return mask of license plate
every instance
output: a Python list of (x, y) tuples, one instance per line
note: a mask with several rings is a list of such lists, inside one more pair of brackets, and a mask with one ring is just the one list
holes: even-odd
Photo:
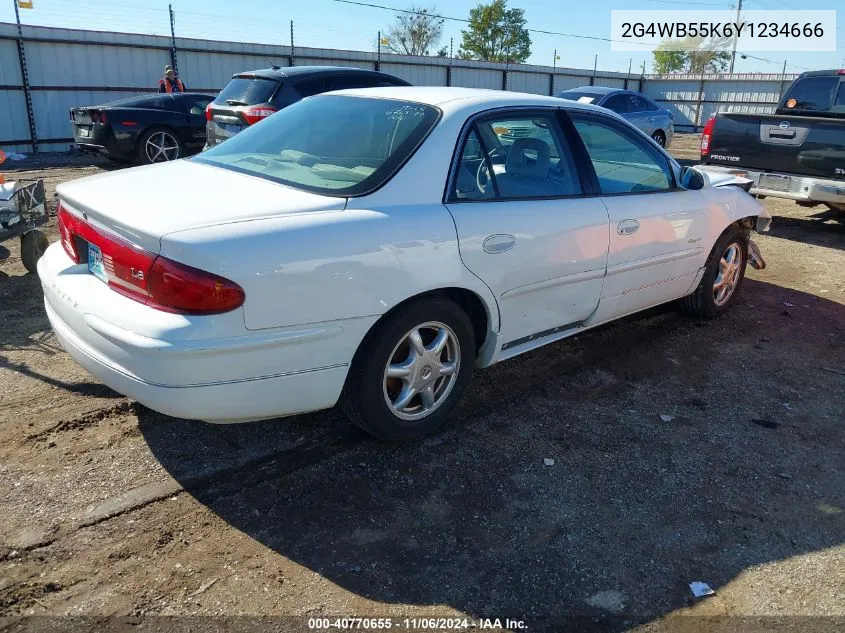
[(764, 174), (760, 176), (758, 188), (776, 191), (787, 191), (790, 189), (791, 179), (789, 176), (785, 176), (774, 174)]
[(102, 252), (99, 246), (89, 242), (88, 247), (88, 267), (89, 271), (104, 282), (108, 281), (107, 273), (104, 267)]
[(86, 138), (90, 136), (90, 130), (87, 128), (81, 128), (79, 129), (80, 137)]

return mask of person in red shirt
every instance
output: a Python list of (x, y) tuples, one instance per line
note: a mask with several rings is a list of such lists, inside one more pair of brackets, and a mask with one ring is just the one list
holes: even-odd
[(185, 92), (185, 88), (184, 84), (180, 79), (176, 77), (174, 70), (169, 64), (164, 69), (164, 77), (159, 82), (159, 93)]

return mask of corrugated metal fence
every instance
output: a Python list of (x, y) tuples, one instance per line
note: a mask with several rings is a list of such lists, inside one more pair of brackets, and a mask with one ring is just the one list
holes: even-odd
[[(794, 76), (721, 75), (662, 77), (529, 65), (509, 65), (434, 57), (415, 57), (365, 52), (269, 45), (175, 38), (179, 74), (191, 90), (214, 93), (223, 87), (234, 73), (271, 65), (338, 65), (377, 69), (403, 78), (416, 85), (445, 85), (498, 89), (547, 94), (584, 85), (598, 85), (643, 90), (675, 113), (676, 124), (679, 128), (698, 126), (720, 107), (734, 111), (770, 111), (783, 88)], [(171, 61), (171, 38), (158, 36), (23, 26), (23, 38), (28, 82), (24, 82), (15, 24), (0, 23), (0, 144), (6, 151), (33, 152), (32, 128), (39, 151), (64, 151), (72, 141), (67, 111), (72, 107), (95, 104), (156, 90), (163, 67)], [(31, 120), (26, 105), (26, 90), (32, 98)]]

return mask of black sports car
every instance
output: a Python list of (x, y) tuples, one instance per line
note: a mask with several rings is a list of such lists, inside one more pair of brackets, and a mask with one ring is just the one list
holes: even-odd
[(75, 143), (78, 149), (84, 152), (98, 153), (118, 162), (137, 162), (145, 164), (173, 160), (200, 151), (206, 143), (206, 124), (205, 109), (215, 96), (199, 93), (177, 93), (173, 94), (151, 94), (123, 99), (97, 106), (70, 109), (70, 115)]

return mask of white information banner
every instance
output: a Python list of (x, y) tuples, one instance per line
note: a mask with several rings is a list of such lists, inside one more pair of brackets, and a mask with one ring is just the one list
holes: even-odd
[(670, 50), (699, 50), (703, 48), (730, 51), (736, 38), (738, 52), (795, 52), (799, 51), (828, 52), (836, 51), (836, 10), (755, 10), (743, 11), (738, 19), (734, 10), (611, 10), (611, 50), (616, 51), (647, 51), (659, 48)]

